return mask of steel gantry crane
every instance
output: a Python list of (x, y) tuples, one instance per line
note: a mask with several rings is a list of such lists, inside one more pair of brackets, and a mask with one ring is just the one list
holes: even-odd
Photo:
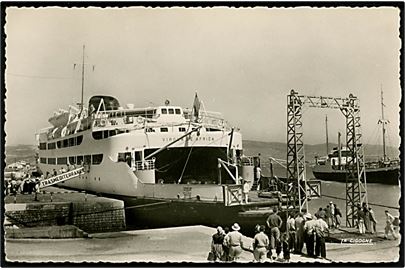
[(340, 109), (346, 119), (346, 145), (351, 157), (347, 159), (346, 172), (346, 226), (354, 227), (356, 218), (357, 206), (364, 202), (368, 203), (367, 199), (366, 176), (365, 172), (364, 151), (361, 141), (360, 107), (358, 98), (350, 94), (348, 98), (340, 98), (298, 95), (293, 89), (287, 97), (287, 180), (288, 188), (287, 197), (290, 205), (294, 207), (299, 207), (300, 211), (304, 208), (308, 209), (308, 204), (307, 195), (308, 189), (306, 177), (306, 172), (302, 125), (302, 110), (304, 106), (319, 108)]

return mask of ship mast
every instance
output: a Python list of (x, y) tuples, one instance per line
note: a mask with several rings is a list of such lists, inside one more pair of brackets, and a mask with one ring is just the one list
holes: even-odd
[(326, 155), (330, 154), (329, 153), (329, 149), (328, 134), (328, 121), (327, 114), (325, 119), (326, 133)]
[(85, 45), (83, 45), (83, 49), (82, 62), (82, 75), (81, 92), (81, 97), (80, 110), (80, 114), (82, 113), (84, 105), (83, 101), (84, 97), (84, 79), (85, 74), (84, 67), (85, 51)]
[(386, 157), (386, 144), (385, 140), (386, 130), (385, 126), (388, 122), (388, 121), (384, 119), (384, 106), (383, 93), (382, 84), (381, 87), (381, 119), (377, 122), (380, 124), (382, 124), (382, 135), (383, 145), (383, 162), (386, 162), (387, 158)]

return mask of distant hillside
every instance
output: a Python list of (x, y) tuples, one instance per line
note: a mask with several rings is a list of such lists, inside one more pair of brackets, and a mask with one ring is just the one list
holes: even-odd
[(36, 163), (35, 162), (35, 155), (37, 147), (33, 145), (11, 145), (5, 147), (6, 164), (9, 164), (17, 161), (24, 160), (32, 164)]
[[(272, 157), (286, 160), (286, 154), (287, 148), (286, 144), (282, 143), (274, 142), (261, 142), (257, 141), (243, 140), (243, 146), (245, 155), (257, 155), (259, 152), (263, 158)], [(326, 156), (326, 144), (320, 144), (312, 145), (306, 144), (304, 145), (306, 160), (309, 161), (313, 161), (316, 155), (321, 156)], [(382, 145), (365, 145), (365, 155), (369, 157), (378, 156), (382, 156)], [(392, 147), (387, 147), (387, 155), (393, 158), (399, 158), (399, 149)], [(332, 144), (332, 142), (329, 146), (329, 152), (334, 148), (332, 147), (337, 147), (337, 144)]]

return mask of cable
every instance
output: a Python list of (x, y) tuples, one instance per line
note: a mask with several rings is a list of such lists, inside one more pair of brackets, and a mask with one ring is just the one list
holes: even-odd
[(31, 75), (22, 74), (10, 73), (6, 73), (6, 75), (8, 75), (16, 77), (35, 78), (33, 79), (76, 79), (72, 77), (64, 77), (48, 76)]

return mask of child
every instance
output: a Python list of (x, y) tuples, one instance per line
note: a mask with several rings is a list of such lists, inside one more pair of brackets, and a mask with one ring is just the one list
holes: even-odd
[(286, 262), (288, 263), (290, 259), (289, 238), (288, 235), (285, 233), (283, 233), (281, 237), (281, 240), (283, 252), (283, 256), (284, 262)]

